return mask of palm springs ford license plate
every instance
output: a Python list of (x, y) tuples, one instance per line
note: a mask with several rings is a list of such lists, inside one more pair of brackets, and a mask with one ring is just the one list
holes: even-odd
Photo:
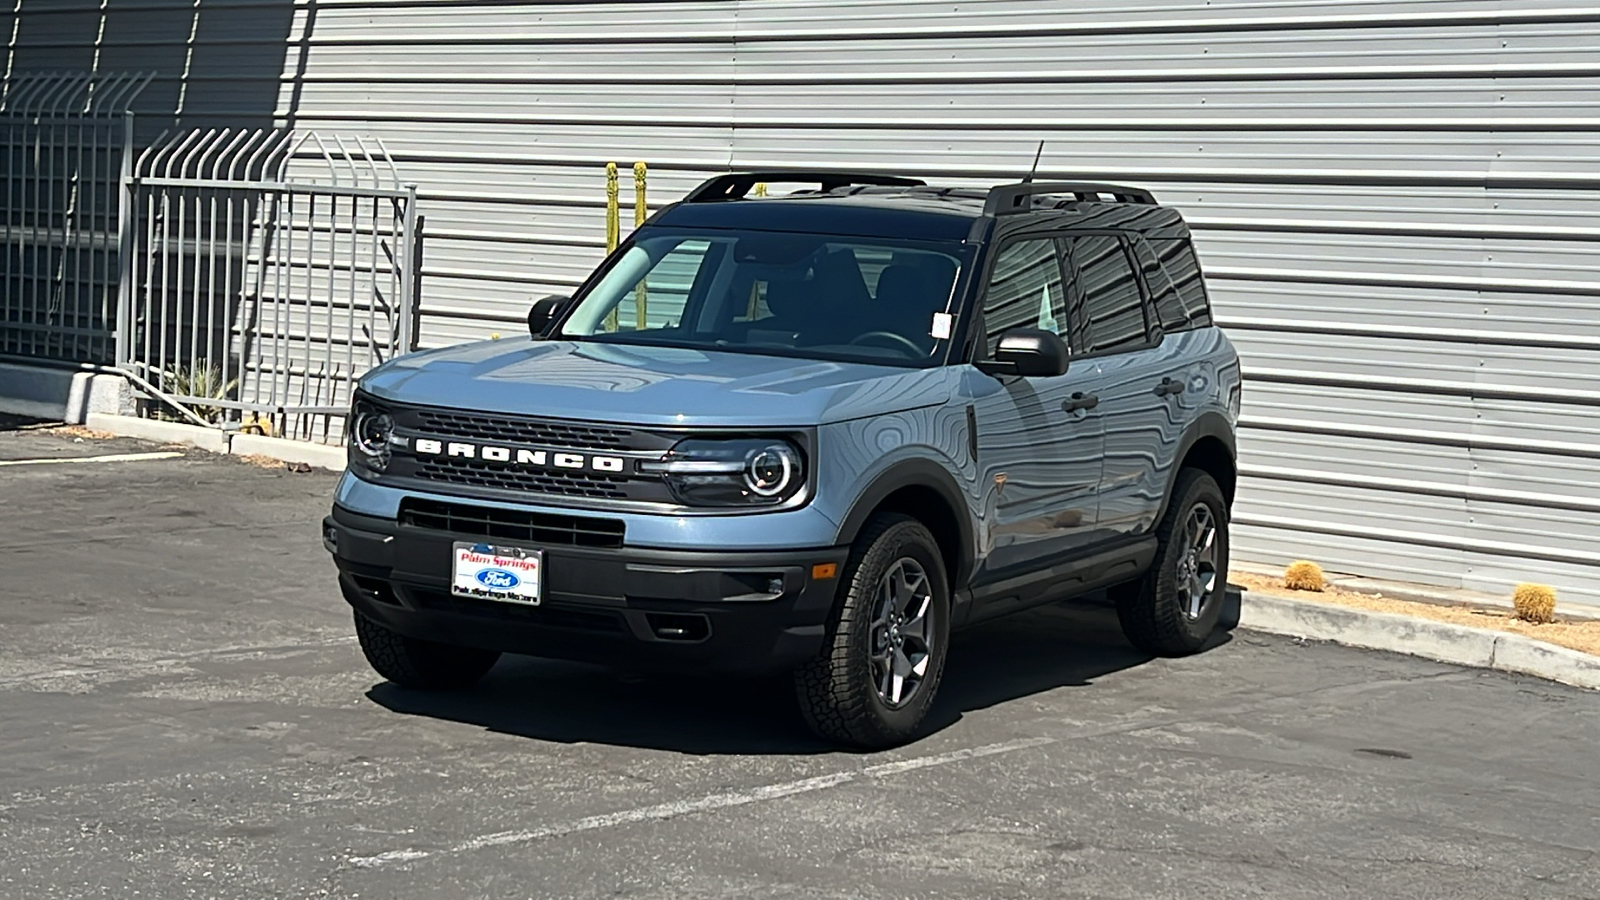
[(477, 543), (457, 542), (453, 546), (453, 574), (451, 591), (454, 595), (537, 606), (541, 598), (542, 551)]

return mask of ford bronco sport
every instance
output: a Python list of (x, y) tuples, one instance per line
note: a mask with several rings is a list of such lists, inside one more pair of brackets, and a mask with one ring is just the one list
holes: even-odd
[[(1018, 183), (986, 190), (929, 187), (914, 179), (846, 173), (759, 172), (716, 176), (639, 227), (569, 298), (545, 298), (529, 311), (530, 337), (469, 344), (397, 358), (363, 377), (349, 420), (349, 463), (323, 531), (364, 652), (377, 673), (402, 686), (444, 690), (472, 685), (505, 651), (647, 669), (792, 672), (801, 710), (814, 731), (835, 742), (878, 748), (914, 738), (941, 682), (951, 630), (1036, 604), (1108, 588), (1128, 640), (1151, 655), (1195, 653), (1216, 628), (1225, 589), (1241, 376), (1233, 347), (1214, 323), (1186, 224), (1144, 190), (1099, 183)], [(760, 183), (808, 185), (784, 196), (752, 196)]]

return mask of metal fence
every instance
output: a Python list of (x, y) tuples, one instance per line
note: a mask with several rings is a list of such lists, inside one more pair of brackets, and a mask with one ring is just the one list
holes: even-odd
[(216, 129), (188, 132), (156, 144), (140, 155), (128, 183), (130, 252), (123, 282), (116, 365), (143, 381), (150, 414), (287, 437), (331, 441), (339, 439), (354, 382), (367, 369), (415, 346), (421, 227), (414, 185), (404, 185), (380, 142), (284, 131)]
[(150, 75), (14, 75), (5, 82), (0, 101), (0, 155), (5, 159), (5, 175), (0, 180), (0, 353), (38, 358), (111, 363), (119, 266), (120, 192), (130, 159), (133, 121), (129, 106), (150, 81)]

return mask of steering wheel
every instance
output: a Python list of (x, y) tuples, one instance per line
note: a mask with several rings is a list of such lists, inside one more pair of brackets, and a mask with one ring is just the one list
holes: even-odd
[(885, 330), (878, 330), (862, 334), (849, 341), (850, 345), (865, 344), (874, 339), (887, 339), (887, 343), (896, 345), (894, 349), (901, 349), (906, 350), (911, 358), (916, 359), (925, 355), (925, 351), (910, 339), (900, 334)]

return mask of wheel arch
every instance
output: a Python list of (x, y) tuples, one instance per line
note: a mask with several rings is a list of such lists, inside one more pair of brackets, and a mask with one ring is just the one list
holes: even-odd
[(1176, 462), (1169, 474), (1161, 508), (1154, 521), (1160, 522), (1165, 515), (1180, 472), (1186, 468), (1194, 468), (1208, 473), (1216, 480), (1230, 509), (1234, 501), (1237, 487), (1237, 447), (1234, 427), (1221, 412), (1208, 412), (1197, 419), (1186, 429), (1175, 458)]
[(975, 559), (973, 523), (964, 496), (950, 472), (932, 459), (908, 459), (895, 464), (875, 477), (861, 493), (840, 526), (836, 543), (852, 544), (863, 527), (877, 513), (889, 511), (903, 513), (919, 520), (930, 530), (939, 546), (953, 589), (964, 587), (971, 574)]

